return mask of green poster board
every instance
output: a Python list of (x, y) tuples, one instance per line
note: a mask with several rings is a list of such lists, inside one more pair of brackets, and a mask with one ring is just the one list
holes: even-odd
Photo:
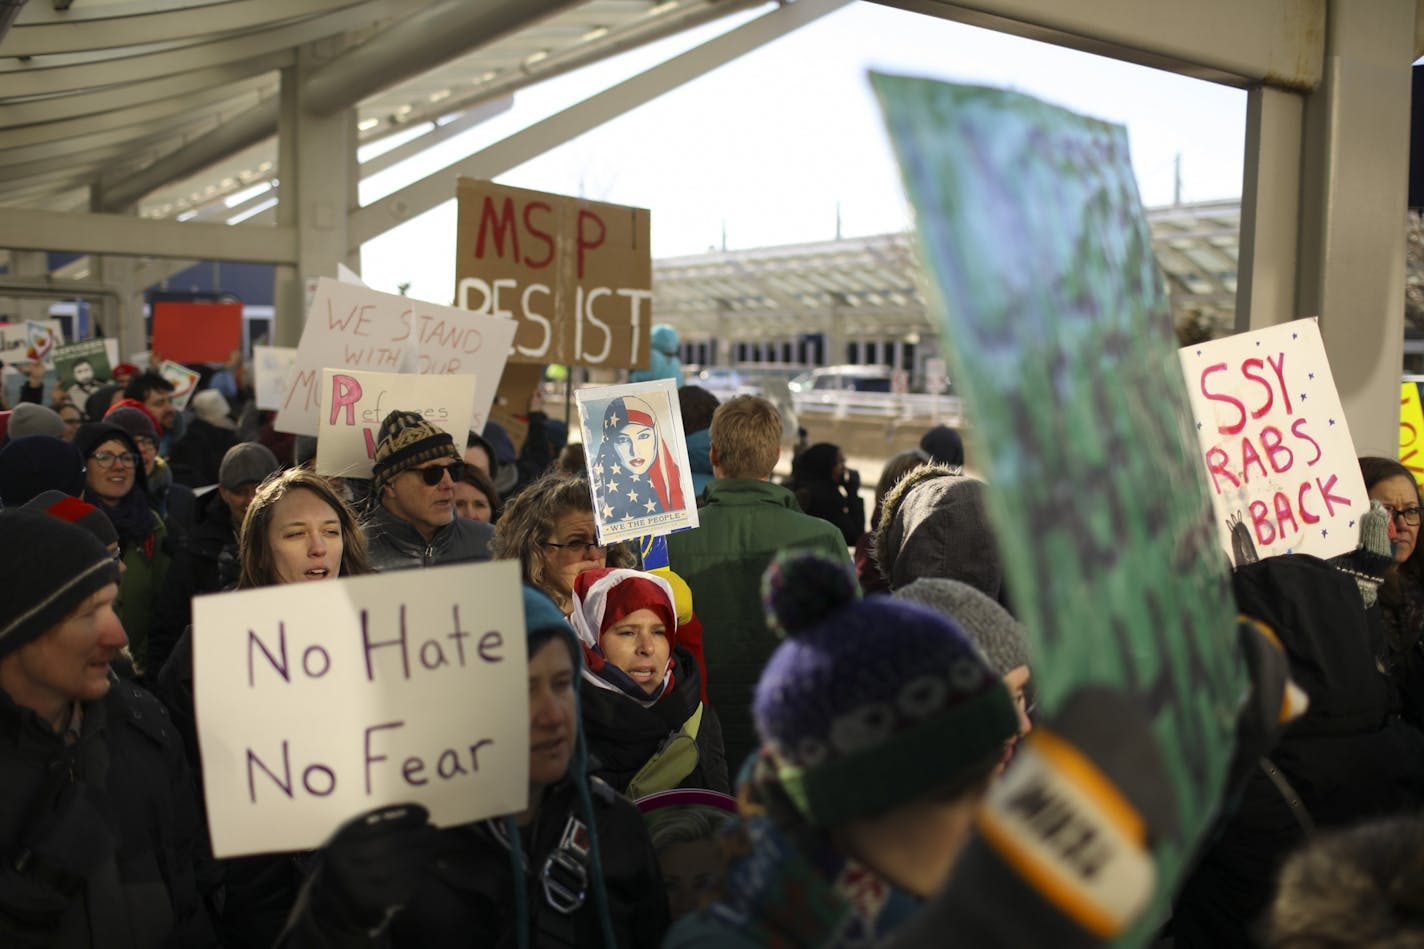
[(988, 480), (987, 498), (1016, 606), (1031, 636), (1041, 706), (1050, 715), (1069, 692), (1089, 680), (1114, 684), (1145, 697), (1175, 786), (1183, 837), (1158, 846), (1159, 885), (1153, 910), (1123, 944), (1138, 944), (1162, 919), (1191, 850), (1216, 808), (1232, 749), (1236, 711), (1248, 685), (1238, 656), (1228, 564), (1219, 547), (1174, 337), (1169, 305), (1131, 169), (1126, 131), (1015, 93), (911, 78), (872, 75), (916, 218), (920, 248), (951, 371), (965, 402), (970, 437)]

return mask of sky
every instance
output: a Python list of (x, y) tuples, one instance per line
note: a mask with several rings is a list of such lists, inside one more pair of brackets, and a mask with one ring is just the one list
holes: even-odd
[[(496, 178), (504, 184), (650, 209), (654, 259), (701, 253), (724, 246), (733, 250), (834, 239), (838, 220), (842, 237), (905, 231), (911, 223), (896, 167), (866, 75), (875, 70), (1010, 88), (1127, 127), (1141, 195), (1148, 208), (1172, 203), (1179, 155), (1183, 202), (1239, 198), (1241, 188), (1246, 100), (1244, 91), (862, 1), (850, 5), (661, 96)], [(364, 204), (772, 8), (766, 6), (521, 91), (511, 111), (362, 182)], [(455, 204), (453, 199), (362, 246), (362, 276), (371, 287), (389, 291), (409, 281), (411, 297), (449, 303), (454, 287)]]

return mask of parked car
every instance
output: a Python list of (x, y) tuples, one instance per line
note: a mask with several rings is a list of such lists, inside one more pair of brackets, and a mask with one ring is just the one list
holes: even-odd
[(894, 370), (888, 365), (852, 365), (848, 364), (818, 368), (798, 376), (790, 382), (790, 387), (796, 394), (827, 393), (841, 391), (872, 392), (889, 393), (893, 390)]

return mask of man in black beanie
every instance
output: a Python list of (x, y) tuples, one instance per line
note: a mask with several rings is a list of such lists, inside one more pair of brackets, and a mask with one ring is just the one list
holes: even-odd
[(382, 571), (490, 559), (489, 542), (494, 530), (490, 525), (455, 516), (454, 486), (464, 461), (451, 435), (412, 411), (394, 410), (385, 417), (379, 429), (371, 487), (372, 512), (366, 528), (371, 565)]
[(92, 532), (30, 509), (0, 511), (0, 594), (8, 608), (0, 623), (0, 905), (0, 944), (8, 946), (210, 946), (216, 944), (196, 884), (193, 847), (200, 832), (191, 781), (178, 737), (160, 704), (140, 688), (116, 680), (109, 666), (128, 642), (114, 609), (119, 565)]

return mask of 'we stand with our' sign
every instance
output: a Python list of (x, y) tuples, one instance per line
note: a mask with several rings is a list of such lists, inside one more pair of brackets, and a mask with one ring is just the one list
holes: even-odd
[(1197, 429), (1200, 452), (1208, 477), (1222, 545), (1236, 565), (1283, 553), (1306, 553), (1328, 558), (1355, 549), (1359, 536), (1359, 519), (1370, 507), (1344, 413), (1333, 381), (1316, 319), (1310, 318), (1183, 348), (1179, 353)]

